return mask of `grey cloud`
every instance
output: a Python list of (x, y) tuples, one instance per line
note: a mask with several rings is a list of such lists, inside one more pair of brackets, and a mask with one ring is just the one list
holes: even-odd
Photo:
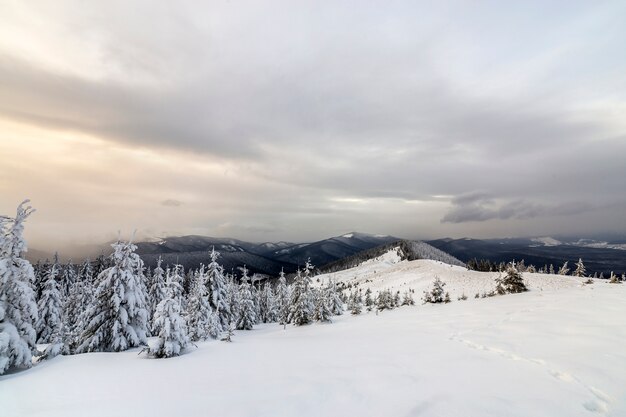
[(531, 219), (536, 217), (553, 216), (567, 216), (574, 215), (596, 210), (598, 207), (588, 203), (575, 201), (551, 205), (543, 204), (527, 201), (523, 199), (518, 199), (498, 205), (491, 197), (477, 197), (481, 193), (476, 193), (473, 198), (456, 198), (452, 200), (454, 206), (441, 220), (442, 223), (451, 223), (482, 222), (494, 219), (506, 220), (511, 219)]
[(162, 200), (161, 205), (168, 207), (178, 207), (182, 205), (183, 204), (181, 201), (174, 199), (167, 199), (163, 201)]
[[(593, 214), (591, 207), (567, 202), (590, 201), (593, 207), (610, 207), (598, 224), (607, 229), (624, 217), (620, 197), (626, 194), (626, 144), (623, 122), (607, 121), (607, 115), (618, 114), (623, 103), (618, 96), (626, 63), (615, 57), (625, 30), (619, 23), (618, 3), (597, 6), (595, 32), (604, 34), (600, 42), (589, 42), (591, 32), (580, 33), (575, 22), (590, 8), (582, 3), (549, 9), (532, 2), (511, 13), (509, 4), (500, 6), (460, 5), (454, 9), (403, 1), (383, 6), (348, 1), (326, 5), (287, 1), (266, 5), (190, 2), (172, 9), (151, 4), (137, 5), (138, 22), (124, 8), (106, 3), (58, 10), (53, 16), (64, 26), (80, 32), (84, 47), (101, 57), (104, 76), (93, 78), (60, 71), (0, 51), (0, 116), (63, 131), (77, 130), (126, 147), (147, 148), (166, 155), (183, 152), (228, 163), (229, 175), (222, 178), (190, 177), (182, 170), (168, 176), (173, 193), (211, 193), (219, 179), (220, 199), (211, 203), (210, 220), (195, 212), (197, 227), (228, 222), (254, 226), (222, 231), (226, 233), (259, 233), (284, 218), (322, 218), (324, 223), (343, 230), (337, 219), (369, 225), (363, 206), (333, 203), (342, 198), (385, 200), (375, 220), (402, 231), (398, 213), (422, 220), (421, 207), (406, 209), (406, 201), (433, 202), (432, 195), (454, 195), (452, 210), (443, 216), (445, 232), (464, 234), (473, 230), (464, 223), (517, 219), (535, 220), (551, 216), (564, 216), (553, 223), (561, 228), (573, 227), (571, 212)], [(302, 226), (302, 234), (319, 232), (317, 226)], [(429, 213), (428, 221), (436, 223), (442, 215)], [(414, 225), (415, 234), (429, 226), (423, 223)], [(192, 198), (180, 210), (193, 210)], [(439, 21), (450, 22), (442, 32)]]

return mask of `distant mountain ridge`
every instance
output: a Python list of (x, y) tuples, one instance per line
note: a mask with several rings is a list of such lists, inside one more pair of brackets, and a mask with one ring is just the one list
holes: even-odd
[(561, 237), (549, 237), (545, 236), (533, 238), (483, 239), (483, 240), (467, 238), (455, 239), (447, 238), (426, 241), (427, 243), (465, 262), (474, 258), (479, 259), (487, 259), (493, 262), (508, 262), (514, 260), (524, 260), (526, 265), (533, 264), (537, 267), (553, 264), (557, 268), (567, 261), (570, 265), (582, 258), (589, 274), (602, 273), (606, 275), (613, 271), (618, 274), (626, 273), (626, 244), (620, 241), (608, 242), (585, 239), (569, 239)]

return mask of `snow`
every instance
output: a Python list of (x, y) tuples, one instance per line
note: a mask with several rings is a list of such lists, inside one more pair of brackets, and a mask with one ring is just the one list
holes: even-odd
[[(495, 288), (494, 280), (501, 274), (497, 273), (488, 273), (468, 270), (464, 267), (449, 265), (442, 262), (430, 260), (402, 261), (394, 248), (380, 257), (366, 261), (354, 268), (342, 271), (315, 276), (315, 281), (319, 284), (331, 279), (336, 282), (356, 285), (363, 290), (370, 288), (374, 293), (384, 289), (403, 292), (409, 289), (415, 290), (418, 298), (432, 283), (436, 275), (446, 283), (446, 289), (454, 300), (463, 294), (472, 297), (477, 293), (489, 292)], [(568, 276), (524, 273), (525, 282), (529, 289), (538, 291), (574, 288), (581, 285), (581, 280)]]
[(352, 238), (354, 237), (354, 233), (350, 233), (342, 235), (342, 237), (347, 238)]
[(119, 353), (95, 353), (58, 357), (26, 371), (0, 376), (0, 406), (2, 417), (165, 416), (424, 416), (511, 417), (544, 416), (625, 416), (626, 408), (626, 285), (612, 285), (601, 281), (582, 286), (579, 278), (540, 274), (523, 274), (532, 291), (520, 294), (473, 300), (473, 292), (491, 290), (496, 274), (471, 271), (429, 260), (401, 261), (390, 252), (375, 260), (367, 261), (354, 269), (331, 274), (336, 279), (360, 283), (361, 288), (416, 288), (416, 300), (437, 274), (452, 294), (466, 293), (471, 299), (443, 305), (420, 305), (382, 312), (333, 317), (333, 323), (284, 328), (276, 324), (259, 325), (252, 331), (236, 331), (232, 344), (217, 341), (199, 342), (182, 356), (169, 359), (149, 359), (137, 349)]

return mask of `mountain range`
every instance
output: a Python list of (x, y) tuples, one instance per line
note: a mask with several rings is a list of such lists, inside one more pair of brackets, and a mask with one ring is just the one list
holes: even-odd
[[(244, 265), (253, 273), (275, 276), (282, 270), (289, 274), (305, 264), (308, 259), (321, 270), (336, 270), (354, 266), (358, 262), (374, 257), (390, 245), (400, 244), (401, 239), (393, 236), (353, 232), (309, 243), (294, 243), (286, 241), (254, 243), (231, 238), (220, 238), (194, 235), (164, 238), (136, 243), (138, 253), (148, 267), (154, 267), (160, 256), (165, 265), (178, 263), (187, 268), (195, 268), (208, 262), (208, 252), (213, 248), (221, 253), (219, 261), (228, 273)], [(524, 260), (526, 264), (533, 264), (538, 267), (551, 264), (557, 267), (567, 261), (572, 264), (582, 257), (589, 273), (609, 273), (613, 271), (619, 274), (626, 272), (626, 240), (599, 240), (543, 236), (543, 237), (496, 239), (447, 238), (425, 241), (429, 246), (442, 252), (437, 254), (431, 249), (417, 248), (419, 241), (404, 241), (404, 256), (408, 259), (424, 258), (441, 260), (453, 264), (465, 263), (474, 258), (487, 259), (493, 262), (507, 262), (513, 260)], [(108, 255), (112, 249), (108, 243), (84, 247), (80, 256), (75, 256), (74, 260), (88, 257), (92, 259), (101, 254)], [(36, 249), (28, 251), (28, 257), (32, 262), (52, 256)]]

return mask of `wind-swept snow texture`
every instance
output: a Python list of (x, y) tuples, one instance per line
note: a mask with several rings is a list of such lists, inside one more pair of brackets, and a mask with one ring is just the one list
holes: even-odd
[[(0, 376), (0, 413), (1, 417), (168, 416), (274, 416), (398, 416), (529, 417), (626, 416), (626, 285), (613, 285), (603, 282), (582, 286), (578, 278), (525, 273), (530, 292), (475, 300), (472, 293), (492, 289), (495, 274), (475, 272), (433, 261), (400, 261), (391, 254), (334, 275), (337, 280), (353, 280), (356, 273), (368, 275), (356, 278), (363, 288), (415, 288), (417, 295), (431, 284), (435, 274), (445, 282), (454, 302), (444, 305), (420, 305), (381, 312), (333, 317), (333, 323), (284, 328), (278, 324), (259, 325), (254, 330), (236, 332), (232, 344), (216, 341), (202, 342), (179, 357), (154, 361), (138, 354), (138, 348), (120, 353), (92, 353), (52, 359), (23, 372)], [(463, 291), (470, 297), (468, 301), (455, 301)]]

